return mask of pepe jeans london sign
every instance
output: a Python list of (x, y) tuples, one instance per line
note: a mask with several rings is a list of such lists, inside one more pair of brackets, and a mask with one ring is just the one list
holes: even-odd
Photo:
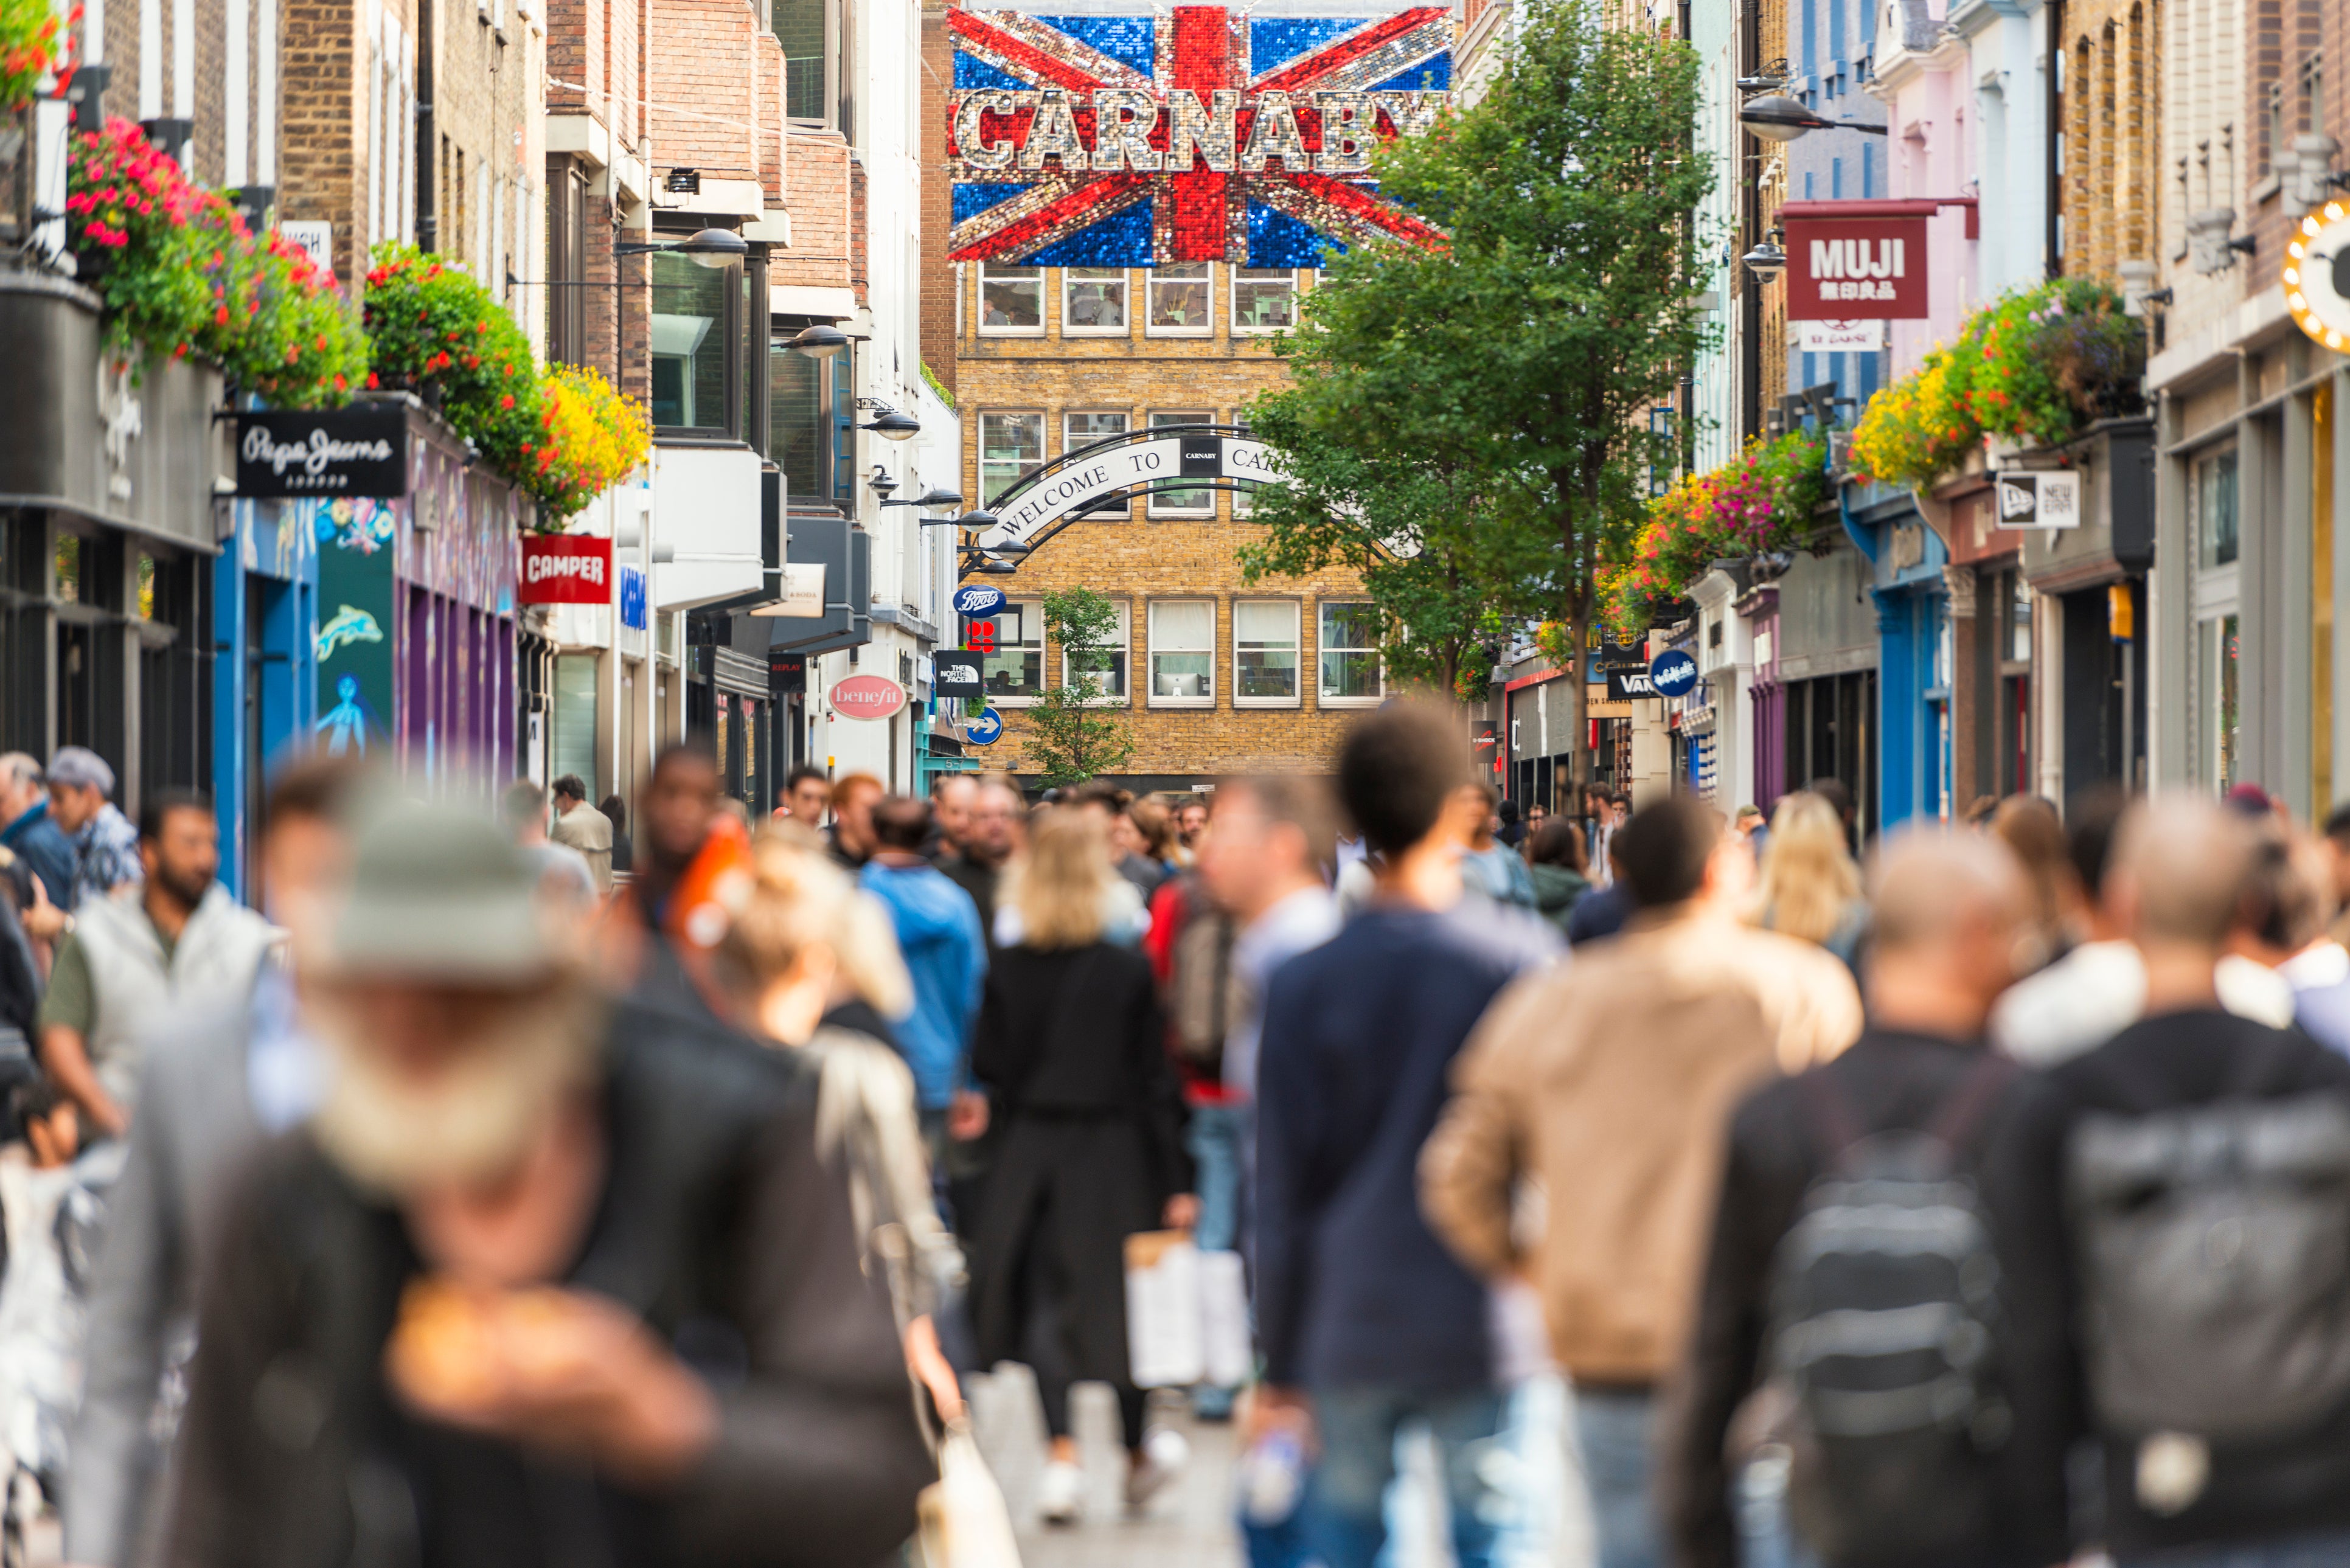
[(396, 497), (407, 493), (408, 435), (405, 411), (400, 406), (360, 406), (342, 410), (250, 412), (238, 415), (236, 447), (238, 495), (250, 498), (340, 496)]

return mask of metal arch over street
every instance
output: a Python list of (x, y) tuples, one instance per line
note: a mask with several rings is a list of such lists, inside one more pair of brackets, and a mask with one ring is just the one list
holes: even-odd
[(998, 496), (991, 509), (999, 521), (964, 549), (959, 569), (967, 576), (992, 552), (1012, 544), (1033, 550), (1086, 516), (1141, 496), (1169, 492), (1211, 490), (1237, 493), (1282, 477), (1277, 453), (1241, 426), (1200, 424), (1146, 428), (1093, 441), (1044, 464)]

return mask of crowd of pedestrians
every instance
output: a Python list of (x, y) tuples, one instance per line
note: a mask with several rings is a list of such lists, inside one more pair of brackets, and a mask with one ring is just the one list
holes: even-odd
[[(69, 1563), (969, 1563), (989, 1523), (967, 1442), (970, 1380), (1015, 1362), (1033, 1371), (1048, 1444), (1029, 1511), (1068, 1526), (1094, 1499), (1071, 1426), (1072, 1386), (1106, 1384), (1118, 1405), (1126, 1506), (1149, 1511), (1188, 1461), (1176, 1408), (1236, 1425), (1241, 1534), (1258, 1568), (1372, 1568), (1403, 1512), (1437, 1517), (1459, 1568), (1510, 1563), (1568, 1484), (1585, 1493), (1596, 1568), (2034, 1568), (2101, 1551), (2124, 1565), (2350, 1565), (2350, 814), (2304, 827), (2262, 795), (2008, 799), (1968, 825), (1859, 843), (1850, 795), (1829, 779), (1731, 819), (1695, 798), (1583, 793), (1555, 815), (1477, 783), (1451, 715), (1397, 702), (1353, 725), (1327, 774), (1233, 777), (1201, 794), (1139, 798), (1102, 780), (1033, 799), (1007, 777), (949, 774), (915, 798), (868, 774), (794, 771), (771, 819), (752, 823), (701, 750), (664, 751), (637, 800), (596, 803), (575, 774), (426, 805), (339, 757), (292, 762), (272, 779), (245, 906), (224, 888), (212, 805), (153, 793), (127, 818), (99, 757), (0, 755), (0, 1204), (11, 1251), (0, 1281), (0, 1544), (55, 1511)], [(1255, 1374), (1157, 1392), (1138, 1378), (1136, 1243), (1168, 1232), (1241, 1262)], [(1564, 1467), (1536, 1463), (1529, 1387), (1565, 1386)], [(1398, 1461), (1421, 1433), (1434, 1485)]]

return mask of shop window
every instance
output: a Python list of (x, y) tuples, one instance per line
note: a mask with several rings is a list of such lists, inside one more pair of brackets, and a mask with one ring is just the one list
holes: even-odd
[(1271, 333), (1288, 330), (1296, 324), (1296, 290), (1295, 275), (1291, 270), (1240, 267), (1232, 269), (1232, 326), (1235, 332)]
[(1212, 599), (1156, 601), (1149, 606), (1149, 658), (1151, 680), (1150, 701), (1155, 706), (1213, 706), (1215, 605)]
[[(1152, 516), (1193, 517), (1213, 517), (1215, 510), (1215, 491), (1206, 485), (1158, 491), (1150, 496), (1149, 509)], [(1207, 411), (1153, 412), (1149, 418), (1151, 428), (1207, 425), (1215, 422), (1213, 413)]]
[(1378, 650), (1378, 620), (1373, 606), (1366, 602), (1326, 602), (1320, 603), (1318, 651), (1320, 674), (1319, 695), (1323, 706), (1376, 703), (1383, 695), (1382, 671)]
[(743, 317), (738, 273), (702, 266), (691, 256), (658, 253), (650, 257), (652, 308), (650, 333), (653, 423), (658, 428), (700, 435), (736, 433), (741, 355), (734, 352)]
[(61, 532), (57, 536), (55, 548), (55, 597), (65, 602), (78, 602), (83, 598), (83, 540), (76, 535)]
[(2234, 614), (2202, 622), (2199, 628), (2204, 680), (2204, 763), (2206, 775), (2215, 792), (2224, 794), (2240, 782), (2240, 621)]
[(1155, 336), (1205, 336), (1211, 331), (1211, 310), (1212, 264), (1203, 262), (1160, 266), (1150, 271), (1149, 332)]
[(1062, 320), (1064, 335), (1126, 335), (1128, 330), (1128, 280), (1124, 268), (1070, 268), (1064, 269)]
[(829, 125), (834, 97), (832, 64), (834, 49), (831, 40), (832, 5), (829, 0), (771, 0), (771, 26), (780, 44), (785, 66), (784, 105), (786, 117), (801, 123)]
[[(1123, 412), (1093, 412), (1065, 414), (1063, 454), (1076, 451), (1097, 441), (1127, 433), (1130, 423), (1129, 416)], [(1130, 502), (1121, 499), (1091, 507), (1085, 514), (1090, 517), (1109, 518), (1126, 518), (1131, 515)]]
[(2201, 564), (2208, 568), (2232, 564), (2239, 556), (2239, 524), (2238, 452), (2232, 448), (2199, 460), (2195, 466), (2195, 499)]
[(1295, 706), (1299, 701), (1300, 606), (1295, 600), (1238, 600), (1233, 605), (1233, 695), (1235, 706)]
[(828, 492), (829, 443), (827, 361), (799, 353), (787, 346), (791, 331), (780, 331), (769, 349), (769, 454), (783, 474), (786, 504), (824, 497)]
[(1039, 467), (1043, 460), (1044, 415), (1034, 413), (985, 413), (981, 416), (980, 472), (982, 505), (992, 506), (1005, 491)]
[(983, 657), (983, 683), (990, 700), (1024, 701), (1042, 695), (1043, 629), (1040, 600), (1017, 598), (1007, 602), (994, 616), (997, 650)]
[[(1100, 699), (1121, 705), (1128, 700), (1128, 676), (1131, 639), (1129, 604), (1123, 600), (1114, 601), (1116, 622), (1107, 667), (1091, 671), (1087, 677)], [(1062, 661), (1061, 681), (1069, 685), (1076, 678), (1065, 651)]]
[(1006, 265), (983, 263), (981, 284), (981, 329), (983, 334), (1040, 336), (1043, 330), (1044, 268), (1037, 265)]
[(591, 800), (601, 799), (596, 738), (598, 658), (598, 653), (563, 653), (556, 659), (554, 729), (551, 740), (551, 778), (575, 774), (589, 784)]

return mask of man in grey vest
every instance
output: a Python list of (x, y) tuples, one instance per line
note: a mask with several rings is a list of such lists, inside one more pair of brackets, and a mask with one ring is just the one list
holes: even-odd
[[(203, 1240), (212, 1234), (234, 1174), (265, 1137), (286, 1131), (315, 1108), (321, 1064), (296, 1006), (290, 964), (274, 961), (262, 968), (250, 991), (176, 1014), (170, 1028), (151, 1037), (126, 1162), (109, 1194), (107, 1228), (90, 1292), (82, 1408), (72, 1433), (62, 1508), (67, 1561), (97, 1568), (120, 1568), (148, 1556), (141, 1544), (160, 1524), (159, 1482), (164, 1468), (154, 1417), (166, 1364), (184, 1360), (192, 1340), (191, 1311)], [(317, 758), (290, 765), (271, 783), (257, 858), (265, 909), (288, 933), (287, 954), (296, 965), (326, 925), (350, 853), (344, 816), (359, 774), (348, 759)]]
[(129, 1127), (137, 1095), (143, 1038), (151, 1023), (183, 1005), (209, 997), (245, 994), (276, 933), (266, 920), (241, 906), (218, 883), (218, 826), (211, 803), (191, 794), (163, 791), (150, 797), (141, 809), (136, 846), (144, 879), (138, 898), (86, 898), (75, 909), (75, 925), (58, 950), (39, 1020), (41, 1061), (46, 1071), (77, 1105), (92, 1136), (120, 1137)]

